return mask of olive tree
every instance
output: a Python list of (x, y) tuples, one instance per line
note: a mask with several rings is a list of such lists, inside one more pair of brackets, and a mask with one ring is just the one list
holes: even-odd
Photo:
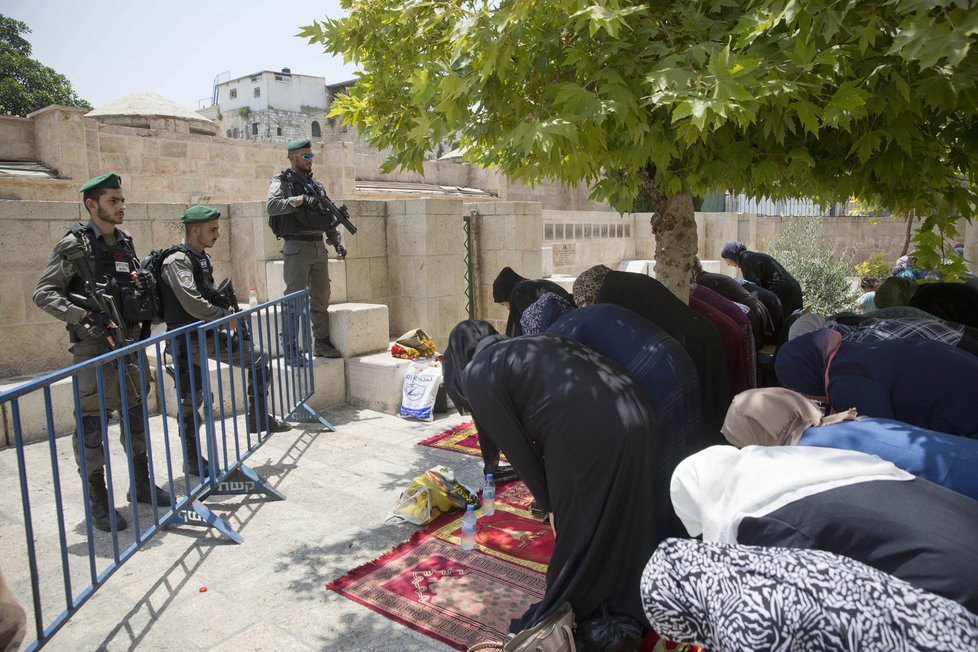
[[(688, 271), (697, 246), (691, 196), (719, 189), (774, 198), (805, 197), (826, 203), (854, 196), (894, 212), (924, 215), (917, 232), (945, 229), (975, 209), (976, 56), (971, 50), (978, 24), (978, 9), (963, 1), (871, 0), (729, 0), (633, 2), (622, 0), (343, 0), (346, 17), (316, 21), (299, 34), (359, 67), (357, 84), (335, 103), (331, 114), (356, 127), (371, 145), (392, 151), (385, 167), (420, 171), (425, 153), (444, 137), (459, 141), (467, 161), (531, 184), (542, 179), (588, 184), (594, 197), (627, 212), (640, 191), (652, 200), (658, 278), (684, 299), (688, 294)], [(917, 248), (933, 245), (933, 239), (923, 238)]]

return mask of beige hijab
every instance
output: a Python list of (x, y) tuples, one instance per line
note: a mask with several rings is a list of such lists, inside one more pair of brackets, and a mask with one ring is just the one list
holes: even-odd
[(798, 393), (784, 388), (761, 388), (744, 391), (735, 396), (728, 410), (721, 431), (728, 441), (739, 448), (751, 445), (775, 446), (780, 445), (796, 445), (805, 429), (813, 426), (828, 425), (857, 418), (855, 408), (825, 418), (820, 409), (810, 400)]

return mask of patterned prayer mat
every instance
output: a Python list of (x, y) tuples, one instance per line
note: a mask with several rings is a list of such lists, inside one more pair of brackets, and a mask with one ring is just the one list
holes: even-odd
[(458, 546), (462, 512), (445, 515), (378, 560), (366, 564), (325, 586), (381, 614), (460, 650), (484, 640), (503, 640), (511, 622), (544, 596), (546, 563), (553, 550), (553, 537), (549, 525), (531, 518), (526, 510), (498, 501), (494, 516), (480, 516), (477, 528), (477, 549), (465, 552)]
[(478, 440), (478, 435), (473, 422), (468, 422), (419, 442), (420, 445), (448, 450), (474, 456), (481, 456)]

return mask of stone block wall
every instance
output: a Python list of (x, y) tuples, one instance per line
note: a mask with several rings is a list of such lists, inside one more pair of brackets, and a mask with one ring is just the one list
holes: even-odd
[(35, 145), (34, 126), (32, 119), (12, 116), (0, 116), (0, 142), (4, 142), (3, 151), (3, 159), (17, 161), (23, 160), (27, 161), (34, 160)]

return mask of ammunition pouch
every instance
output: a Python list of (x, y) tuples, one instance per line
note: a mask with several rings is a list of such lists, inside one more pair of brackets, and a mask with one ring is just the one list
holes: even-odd
[(146, 321), (152, 321), (158, 317), (157, 312), (157, 308), (158, 302), (152, 293), (142, 291), (135, 288), (124, 288), (122, 294), (122, 315), (127, 323), (138, 323)]

